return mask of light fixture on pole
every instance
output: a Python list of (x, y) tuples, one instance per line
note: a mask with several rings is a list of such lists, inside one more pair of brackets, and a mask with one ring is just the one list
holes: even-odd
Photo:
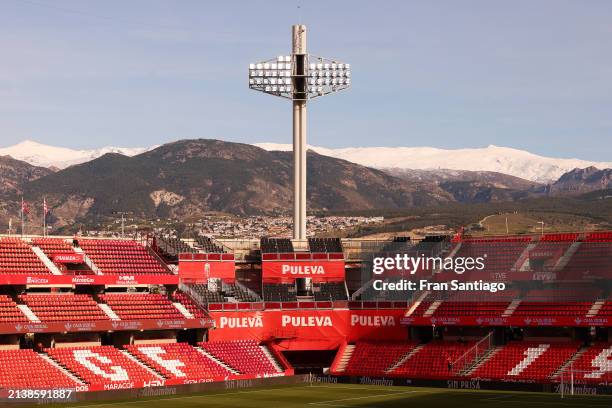
[(249, 64), (249, 88), (269, 94), (293, 100), (293, 157), (294, 171), (293, 238), (297, 240), (307, 240), (306, 228), (306, 128), (307, 117), (306, 104), (308, 100), (346, 89), (351, 85), (351, 65), (334, 60), (307, 54), (306, 49), (306, 25), (293, 25), (292, 30), (292, 54), (279, 56), (273, 59)]

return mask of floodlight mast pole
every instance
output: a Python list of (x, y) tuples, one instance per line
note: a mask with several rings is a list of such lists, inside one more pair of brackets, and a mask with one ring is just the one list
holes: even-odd
[(293, 141), (294, 183), (293, 224), (293, 239), (302, 241), (307, 239), (306, 220), (307, 220), (306, 203), (307, 167), (306, 158), (307, 114), (306, 104), (308, 96), (308, 91), (306, 81), (307, 58), (306, 49), (306, 25), (292, 25), (292, 32), (293, 87)]
[(249, 64), (249, 88), (272, 95), (292, 100), (293, 122), (293, 237), (295, 241), (306, 241), (307, 237), (307, 113), (306, 105), (309, 99), (327, 95), (349, 88), (351, 83), (350, 64), (335, 60), (307, 54), (306, 48), (306, 26), (300, 24), (292, 26), (292, 50), (291, 55), (279, 55), (277, 58)]

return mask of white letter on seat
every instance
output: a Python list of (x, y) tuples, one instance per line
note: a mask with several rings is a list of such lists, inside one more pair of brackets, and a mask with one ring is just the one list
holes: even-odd
[(111, 372), (106, 372), (99, 366), (95, 364), (92, 360), (96, 360), (104, 365), (112, 364), (112, 360), (99, 354), (87, 349), (82, 350), (74, 350), (73, 353), (75, 360), (94, 373), (100, 376), (113, 381), (129, 381), (129, 376), (126, 370), (119, 366), (110, 366)]
[(186, 374), (177, 367), (184, 367), (185, 363), (179, 360), (169, 359), (167, 360), (162, 358), (161, 355), (166, 354), (166, 350), (158, 346), (153, 346), (151, 347), (139, 347), (139, 352), (140, 351), (152, 360), (173, 374), (177, 377), (186, 377)]

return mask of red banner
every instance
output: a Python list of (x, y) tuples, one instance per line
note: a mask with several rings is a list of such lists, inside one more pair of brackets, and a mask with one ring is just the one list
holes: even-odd
[(109, 320), (93, 321), (42, 322), (40, 323), (0, 323), (0, 334), (33, 333), (85, 332), (109, 331), (156, 330), (194, 328), (204, 328), (211, 327), (213, 322), (209, 319), (151, 319), (147, 320), (127, 320), (113, 321)]
[(84, 255), (81, 253), (77, 253), (71, 252), (73, 253), (57, 253), (52, 256), (52, 261), (56, 263), (63, 264), (80, 264), (84, 262)]
[(264, 261), (262, 263), (262, 277), (264, 281), (271, 282), (293, 282), (297, 278), (310, 278), (314, 281), (343, 281), (345, 278), (345, 265), (344, 260), (308, 261)]
[(272, 341), (279, 342), (279, 347), (292, 350), (314, 350), (335, 349), (346, 340), (353, 341), (360, 339), (393, 339), (400, 340), (407, 339), (407, 330), (400, 322), (405, 310), (311, 310), (244, 312), (210, 312), (211, 317), (215, 320), (215, 329), (208, 332), (210, 341), (219, 340), (254, 339), (261, 341)]
[(179, 280), (194, 283), (206, 283), (209, 278), (220, 278), (227, 282), (231, 282), (235, 281), (235, 260), (196, 260), (198, 259), (189, 260), (179, 259)]
[(29, 285), (33, 286), (58, 285), (112, 285), (127, 286), (156, 284), (163, 285), (178, 285), (179, 281), (178, 275), (169, 274), (163, 275), (146, 274), (102, 275), (64, 275), (42, 274), (37, 275), (19, 274), (0, 274), (0, 285)]
[(603, 327), (612, 327), (612, 319), (607, 317), (589, 317), (561, 316), (547, 317), (549, 316), (494, 317), (462, 316), (448, 316), (446, 317), (405, 317), (400, 320), (403, 325), (418, 326), (477, 326), (486, 327), (505, 326), (528, 327), (539, 327), (543, 326), (554, 327), (590, 327), (594, 326)]

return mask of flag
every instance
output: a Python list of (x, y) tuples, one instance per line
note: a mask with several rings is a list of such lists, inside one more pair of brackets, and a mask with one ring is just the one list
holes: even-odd
[(22, 197), (21, 210), (23, 215), (25, 215), (29, 214), (30, 210), (29, 211), (29, 206), (27, 202), (23, 200), (23, 198)]
[(44, 215), (47, 215), (49, 213), (49, 209), (46, 201), (46, 196), (43, 200), (43, 209)]

